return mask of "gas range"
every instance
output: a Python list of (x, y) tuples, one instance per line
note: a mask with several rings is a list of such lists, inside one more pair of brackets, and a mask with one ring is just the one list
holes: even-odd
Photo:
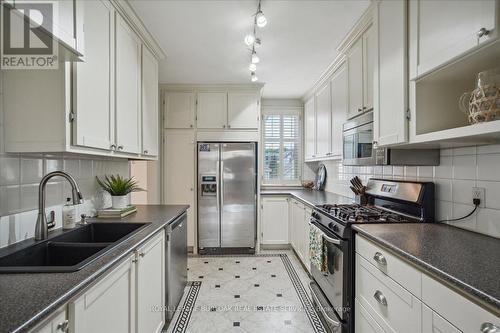
[(414, 182), (378, 179), (369, 179), (365, 193), (364, 204), (337, 204), (333, 203), (316, 206), (312, 213), (310, 221), (322, 234), (324, 249), (328, 256), (327, 272), (322, 272), (311, 264), (311, 274), (314, 280), (310, 284), (311, 294), (316, 305), (323, 309), (335, 309), (330, 311), (323, 310), (321, 318), (330, 332), (339, 333), (352, 333), (354, 329), (354, 257), (355, 250), (353, 224), (372, 223), (413, 223), (434, 222), (434, 184), (429, 182)]

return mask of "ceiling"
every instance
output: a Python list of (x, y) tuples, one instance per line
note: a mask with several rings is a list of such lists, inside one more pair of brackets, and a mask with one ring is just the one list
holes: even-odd
[[(243, 41), (244, 36), (252, 30), (253, 16), (257, 6), (257, 0), (129, 0), (133, 7), (167, 54), (167, 58), (160, 62), (160, 83), (183, 84), (245, 84), (251, 82), (248, 67), (250, 59), (250, 53)], [(272, 0), (262, 0), (262, 9), (268, 20), (267, 26), (262, 29), (258, 29), (257, 36), (262, 39), (262, 46), (257, 49), (261, 61), (258, 65), (257, 74), (260, 83), (265, 83), (263, 93), (265, 98), (299, 98), (311, 87), (337, 55), (336, 47), (368, 6), (370, 0), (292, 0), (288, 1)]]

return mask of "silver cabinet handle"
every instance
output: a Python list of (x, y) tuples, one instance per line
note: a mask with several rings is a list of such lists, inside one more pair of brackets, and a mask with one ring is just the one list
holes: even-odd
[(226, 128), (226, 125), (223, 125), (222, 128)]
[(477, 33), (477, 35), (479, 38), (485, 36), (489, 35), (490, 31), (490, 30), (487, 29), (483, 27), (483, 28), (480, 29)]
[(500, 328), (492, 323), (486, 322), (481, 325), (480, 330), (481, 333), (500, 333)]
[(377, 302), (384, 306), (387, 306), (387, 300), (386, 298), (381, 291), (377, 290), (374, 294), (374, 296), (373, 296)]
[(148, 150), (144, 150), (143, 152), (144, 154), (148, 154)]
[(122, 145), (120, 145), (116, 148), (118, 148), (118, 150), (123, 150), (124, 146)]
[(362, 112), (364, 110), (361, 108), (356, 109), (359, 111), (357, 112)]
[(64, 321), (58, 324), (56, 328), (59, 331), (63, 332), (67, 332), (69, 324), (69, 321), (68, 320), (64, 320)]
[(144, 257), (146, 255), (144, 254), (146, 253), (143, 252), (139, 253), (140, 258), (141, 257)]
[(340, 240), (329, 237), (324, 234), (322, 234), (323, 239), (330, 243), (338, 245), (342, 244)]
[(382, 265), (386, 266), (387, 264), (386, 258), (384, 257), (382, 253), (378, 252), (376, 252), (373, 258), (376, 262)]
[(116, 145), (115, 144), (111, 144), (110, 147), (110, 149), (115, 150), (116, 149)]
[(231, 128), (231, 125), (227, 125), (227, 128)]

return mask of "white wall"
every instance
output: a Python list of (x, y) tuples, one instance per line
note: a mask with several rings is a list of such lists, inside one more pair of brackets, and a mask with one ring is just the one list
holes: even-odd
[(348, 196), (354, 196), (349, 188), (349, 179), (357, 175), (364, 181), (372, 177), (380, 177), (392, 179), (400, 179), (432, 181), (436, 184), (436, 218), (440, 220), (462, 217), (468, 214), (473, 209), (472, 200), (472, 187), (481, 187), (486, 189), (484, 208), (480, 208), (474, 215), (464, 220), (450, 223), (452, 225), (472, 230), (500, 238), (500, 145), (446, 149), (441, 150), (441, 162), (439, 166), (432, 167), (366, 166), (343, 166), (340, 161), (327, 161), (323, 162), (327, 168), (327, 181), (325, 190)]

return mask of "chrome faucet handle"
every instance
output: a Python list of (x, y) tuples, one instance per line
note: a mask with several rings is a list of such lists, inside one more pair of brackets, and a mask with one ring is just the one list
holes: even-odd
[(55, 227), (55, 212), (52, 210), (46, 218), (47, 224), (47, 228), (50, 229)]

